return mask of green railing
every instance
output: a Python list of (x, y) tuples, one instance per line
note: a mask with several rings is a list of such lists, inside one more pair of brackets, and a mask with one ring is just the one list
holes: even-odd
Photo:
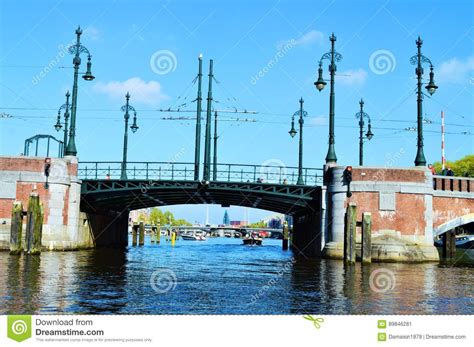
[[(273, 165), (226, 164), (217, 164), (216, 181), (225, 182), (240, 182), (257, 183), (280, 184), (296, 184), (298, 177), (298, 167), (292, 167)], [(194, 181), (194, 163), (182, 162), (128, 162), (125, 171), (128, 180), (175, 180)], [(78, 175), (80, 179), (103, 180), (119, 180), (122, 176), (122, 162), (105, 162), (79, 162)], [(315, 168), (303, 168), (303, 180), (306, 185), (318, 185), (322, 184), (323, 178), (323, 170)], [(211, 180), (213, 182), (214, 172), (211, 172)]]

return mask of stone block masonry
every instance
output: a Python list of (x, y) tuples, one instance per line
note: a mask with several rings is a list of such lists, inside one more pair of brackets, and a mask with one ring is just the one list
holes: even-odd
[[(53, 158), (48, 179), (48, 188), (46, 188), (46, 177), (44, 171), (44, 157), (0, 157), (0, 249), (9, 250), (11, 214), (13, 201), (21, 201), (26, 208), (29, 195), (34, 190), (38, 193), (44, 209), (44, 220), (42, 242), (42, 249), (47, 250), (72, 250), (93, 247), (94, 243), (85, 214), (80, 212), (80, 199), (81, 183), (77, 176), (77, 158), (73, 157), (59, 158)], [(25, 218), (22, 223), (27, 223)]]

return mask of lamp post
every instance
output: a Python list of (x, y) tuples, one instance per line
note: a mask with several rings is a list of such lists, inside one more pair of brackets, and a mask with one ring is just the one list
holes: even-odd
[(86, 47), (81, 45), (80, 38), (82, 31), (80, 27), (78, 27), (75, 32), (76, 34), (76, 44), (68, 48), (69, 53), (74, 55), (73, 61), (74, 69), (74, 79), (72, 97), (71, 117), (71, 121), (69, 133), (69, 139), (65, 153), (65, 155), (72, 156), (76, 156), (77, 152), (75, 141), (76, 114), (77, 104), (77, 85), (79, 72), (79, 68), (81, 63), (80, 54), (84, 52), (88, 54), (88, 59), (86, 72), (82, 76), (84, 80), (89, 81), (93, 80), (95, 78), (91, 72), (91, 56), (89, 51)]
[(417, 154), (415, 160), (415, 166), (426, 166), (426, 161), (423, 149), (423, 125), (422, 106), (423, 98), (422, 85), (423, 69), (422, 65), (425, 63), (430, 65), (430, 79), (428, 85), (425, 86), (430, 95), (433, 95), (438, 87), (434, 84), (434, 78), (433, 65), (430, 60), (421, 53), (421, 49), (423, 42), (420, 37), (416, 40), (417, 50), (418, 48), (417, 54), (410, 58), (410, 63), (416, 66), (415, 72), (417, 76), (417, 148)]
[(130, 116), (128, 111), (134, 111), (133, 123), (130, 128), (134, 134), (138, 129), (137, 122), (137, 116), (136, 111), (133, 106), (129, 104), (130, 95), (127, 91), (126, 98), (126, 104), (121, 107), (121, 110), (125, 112), (124, 117), (125, 124), (124, 135), (123, 154), (123, 158), (121, 168), (121, 180), (127, 180), (126, 168), (127, 170), (127, 161), (128, 139), (128, 123)]
[(215, 111), (214, 116), (214, 136), (213, 141), (214, 139), (213, 146), (213, 181), (217, 181), (217, 141), (219, 137), (218, 138), (217, 127), (218, 123), (217, 118), (218, 116), (217, 111)]
[(65, 93), (66, 99), (66, 103), (62, 105), (61, 106), (58, 110), (57, 121), (54, 127), (56, 131), (60, 131), (62, 127), (61, 118), (61, 112), (64, 108), (64, 131), (63, 148), (63, 152), (62, 154), (64, 158), (65, 151), (67, 144), (68, 129), (69, 111), (71, 109), (71, 105), (69, 104), (69, 100), (70, 94), (68, 90), (66, 94)]
[(291, 128), (289, 132), (290, 136), (293, 137), (295, 136), (297, 132), (294, 127), (294, 122), (295, 116), (299, 116), (299, 153), (298, 172), (297, 185), (304, 185), (303, 174), (303, 167), (302, 169), (303, 161), (303, 129), (304, 119), (307, 115), (307, 112), (303, 110), (303, 105), (304, 101), (301, 97), (299, 101), (300, 103), (300, 107), (299, 111), (295, 112), (292, 117)]
[(334, 83), (335, 73), (337, 69), (335, 62), (338, 62), (342, 60), (342, 55), (335, 51), (335, 45), (336, 37), (333, 32), (331, 36), (330, 35), (331, 48), (330, 52), (324, 53), (319, 62), (318, 76), (318, 80), (314, 83), (318, 91), (322, 91), (327, 83), (324, 80), (322, 74), (322, 63), (325, 58), (330, 61), (329, 67), (330, 77), (330, 93), (329, 116), (329, 141), (328, 152), (326, 156), (326, 163), (337, 163), (337, 157), (335, 151), (334, 119), (335, 117), (335, 102)]
[(202, 84), (202, 54), (200, 54), (198, 58), (198, 74), (197, 79), (198, 83), (197, 102), (196, 123), (195, 146), (194, 180), (197, 181), (199, 180), (200, 152), (201, 140), (201, 126), (202, 96), (201, 92)]
[(203, 181), (208, 182), (210, 181), (211, 159), (211, 119), (212, 99), (213, 101), (212, 92), (213, 68), (213, 61), (211, 58), (209, 66), (209, 84), (207, 102), (206, 126), (205, 131), (205, 143), (204, 164), (203, 177)]
[(359, 138), (359, 166), (363, 166), (363, 155), (364, 133), (364, 117), (368, 119), (368, 128), (367, 132), (365, 136), (368, 140), (372, 139), (374, 135), (371, 130), (371, 121), (370, 116), (366, 113), (365, 113), (363, 109), (364, 105), (364, 102), (362, 98), (359, 103), (360, 105), (360, 112), (359, 112), (355, 114), (356, 118), (359, 118), (359, 127), (360, 131)]

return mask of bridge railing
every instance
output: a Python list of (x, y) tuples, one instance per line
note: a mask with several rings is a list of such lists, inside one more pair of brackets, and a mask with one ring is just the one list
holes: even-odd
[[(217, 170), (215, 174), (215, 181), (226, 182), (245, 182), (279, 184), (296, 184), (298, 177), (298, 168), (275, 165), (222, 164), (217, 164)], [(190, 181), (194, 180), (194, 163), (178, 162), (127, 162), (126, 171), (127, 180), (179, 180)], [(115, 180), (121, 179), (122, 173), (122, 162), (79, 162), (78, 173), (79, 178), (84, 179), (104, 180), (109, 179)], [(322, 184), (323, 178), (323, 170), (315, 168), (303, 168), (303, 181), (305, 185), (318, 185)], [(211, 166), (211, 181), (214, 181), (214, 177), (213, 166)]]
[[(194, 163), (176, 162), (127, 162), (126, 171), (127, 179), (140, 180), (193, 180), (194, 176)], [(122, 169), (122, 162), (79, 162), (78, 175), (80, 179), (121, 179)]]
[(433, 178), (433, 186), (434, 190), (441, 191), (466, 192), (474, 192), (474, 178), (462, 177), (446, 176), (434, 175)]
[[(275, 165), (260, 165), (238, 164), (217, 164), (216, 181), (237, 182), (253, 182), (262, 183), (285, 184), (296, 184), (298, 179), (298, 167), (291, 167)], [(303, 181), (305, 185), (315, 185), (322, 184), (323, 180), (323, 169), (311, 168), (303, 168)]]

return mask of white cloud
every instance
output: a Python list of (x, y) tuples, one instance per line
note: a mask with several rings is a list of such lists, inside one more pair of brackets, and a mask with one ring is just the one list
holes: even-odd
[(309, 117), (308, 121), (308, 125), (311, 126), (317, 126), (326, 125), (327, 123), (327, 116), (323, 115), (319, 115), (314, 117)]
[(299, 46), (307, 46), (314, 43), (322, 44), (324, 41), (324, 36), (322, 32), (314, 30), (312, 30), (302, 35), (302, 36), (296, 39), (284, 40), (277, 43), (277, 47), (279, 51), (280, 50), (287, 45), (291, 45), (292, 47)]
[(295, 45), (308, 45), (314, 43), (318, 43), (320, 44), (324, 42), (324, 36), (322, 32), (314, 30), (312, 30), (307, 33), (303, 35), (299, 38), (295, 40)]
[(102, 38), (102, 33), (94, 26), (89, 26), (83, 30), (83, 39), (86, 41), (100, 41)]
[(96, 83), (93, 88), (96, 92), (108, 95), (110, 98), (118, 100), (124, 100), (126, 93), (129, 92), (131, 96), (131, 103), (141, 103), (153, 106), (157, 106), (160, 102), (169, 99), (162, 91), (162, 86), (157, 81), (151, 81), (147, 82), (138, 77), (134, 77), (122, 82), (120, 81), (100, 82)]
[(435, 83), (441, 83), (443, 82), (448, 83), (450, 82), (455, 83), (466, 83), (471, 80), (474, 74), (474, 55), (465, 60), (461, 60), (454, 58), (440, 64), (438, 68), (435, 67)]
[(354, 87), (358, 87), (362, 86), (365, 82), (367, 78), (367, 71), (361, 68), (360, 68), (356, 70), (350, 70), (342, 71), (338, 73), (336, 73), (336, 77), (338, 78), (338, 84), (340, 84), (346, 86)]

